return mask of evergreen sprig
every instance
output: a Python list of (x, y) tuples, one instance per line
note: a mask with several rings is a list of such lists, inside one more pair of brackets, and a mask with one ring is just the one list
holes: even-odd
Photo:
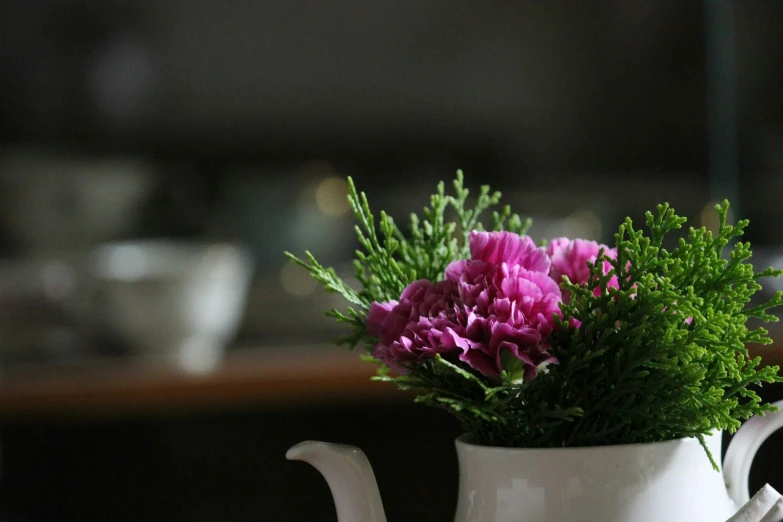
[[(767, 323), (778, 319), (768, 311), (783, 304), (781, 291), (762, 304), (750, 306), (751, 297), (760, 289), (759, 278), (781, 276), (781, 270), (753, 271), (750, 245), (739, 241), (749, 221), (727, 224), (728, 201), (715, 207), (720, 221), (716, 235), (704, 228), (689, 228), (670, 251), (663, 246), (671, 234), (680, 232), (687, 221), (665, 203), (646, 215), (645, 232), (626, 219), (615, 234), (616, 260), (602, 254), (590, 267), (591, 279), (584, 287), (565, 281), (561, 287), (572, 297), (561, 305), (562, 318), (548, 341), (558, 361), (527, 383), (510, 371), (491, 379), (460, 363), (439, 357), (411, 367), (406, 375), (394, 375), (381, 365), (377, 379), (420, 392), (416, 401), (449, 410), (480, 443), (506, 446), (537, 447), (583, 446), (657, 441), (694, 436), (702, 440), (714, 430), (735, 431), (746, 418), (774, 410), (762, 401), (753, 388), (782, 380), (775, 365), (762, 367), (759, 358), (750, 358), (746, 345), (771, 343), (766, 329), (747, 327), (750, 317)], [(500, 201), (501, 194), (483, 186), (472, 206), (459, 171), (450, 196), (441, 182), (421, 217), (411, 214), (406, 235), (385, 212), (376, 223), (364, 193), (359, 193), (349, 177), (349, 200), (358, 221), (356, 232), (360, 247), (353, 267), (362, 290), (354, 290), (307, 252), (307, 262), (285, 253), (305, 268), (329, 291), (343, 295), (350, 305), (345, 312), (334, 309), (327, 314), (353, 330), (339, 342), (371, 349), (378, 340), (366, 333), (364, 317), (373, 301), (395, 301), (406, 286), (417, 279), (441, 280), (449, 262), (470, 257), (469, 233), (482, 228), (481, 215)], [(491, 214), (491, 229), (525, 234), (530, 224), (505, 206)], [(604, 262), (612, 266), (605, 274)]]
[[(338, 276), (333, 268), (321, 265), (309, 251), (305, 251), (306, 261), (289, 252), (284, 252), (287, 257), (310, 272), (311, 276), (321, 284), (327, 292), (343, 295), (350, 305), (345, 311), (334, 309), (327, 312), (328, 316), (350, 327), (351, 333), (337, 340), (337, 344), (354, 348), (360, 344), (369, 350), (377, 341), (365, 333), (364, 316), (373, 301), (384, 302), (398, 299), (404, 288), (412, 282), (421, 279), (436, 281), (442, 279), (445, 269), (451, 261), (470, 257), (468, 236), (473, 229), (483, 230), (482, 213), (499, 204), (501, 192), (491, 192), (489, 186), (483, 186), (471, 208), (470, 190), (464, 186), (463, 172), (458, 170), (453, 185), (454, 195), (447, 195), (444, 182), (438, 184), (437, 191), (430, 199), (430, 205), (423, 208), (423, 218), (414, 213), (410, 213), (407, 237), (397, 226), (391, 216), (382, 211), (377, 224), (365, 193), (357, 191), (352, 178), (348, 177), (348, 200), (358, 223), (355, 230), (359, 245), (353, 265), (355, 276), (362, 288), (358, 291), (351, 288)], [(506, 230), (523, 235), (531, 224), (531, 219), (523, 220), (506, 205), (492, 212), (490, 230)], [(455, 221), (446, 221), (448, 213), (455, 215)]]
[[(781, 272), (770, 269), (756, 274), (748, 261), (751, 255), (748, 243), (737, 243), (726, 259), (722, 250), (742, 234), (748, 223), (745, 219), (734, 226), (726, 224), (727, 201), (717, 207), (721, 225), (716, 236), (704, 228), (690, 230), (671, 253), (662, 247), (666, 235), (681, 228), (685, 221), (666, 205), (659, 205), (657, 215), (647, 213), (648, 234), (636, 229), (628, 218), (615, 235), (618, 253), (616, 261), (607, 257), (591, 266), (592, 281), (582, 287), (565, 282), (564, 288), (572, 293), (570, 302), (560, 307), (564, 317), (550, 339), (558, 363), (529, 383), (501, 422), (483, 428), (486, 443), (501, 443), (516, 446), (583, 446), (657, 441), (685, 437), (702, 438), (714, 430), (735, 431), (745, 418), (773, 410), (763, 402), (752, 387), (781, 380), (776, 366), (760, 367), (760, 358), (750, 358), (745, 345), (771, 343), (764, 328), (750, 329), (745, 325), (750, 316), (765, 321), (778, 320), (766, 311), (783, 303), (781, 292), (763, 304), (748, 308), (749, 300), (759, 288), (758, 278), (779, 276)], [(603, 291), (612, 275), (618, 276), (618, 287)], [(579, 329), (567, 329), (568, 317), (581, 321)], [(612, 264), (612, 271), (604, 276), (603, 260)]]

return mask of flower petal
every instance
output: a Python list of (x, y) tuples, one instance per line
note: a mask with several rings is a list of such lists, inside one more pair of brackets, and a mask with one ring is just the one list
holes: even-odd
[(473, 231), (470, 237), (470, 248), (472, 259), (498, 265), (505, 262), (511, 265), (519, 265), (529, 270), (548, 273), (551, 264), (545, 250), (537, 247), (531, 238), (506, 231), (493, 232)]
[(397, 301), (384, 302), (386, 303), (373, 302), (367, 315), (365, 318), (365, 322), (368, 334), (378, 337), (382, 331), (382, 326), (385, 318), (394, 308), (398, 304)]

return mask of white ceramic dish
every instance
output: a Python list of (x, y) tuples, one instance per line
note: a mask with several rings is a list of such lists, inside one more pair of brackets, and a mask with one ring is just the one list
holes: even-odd
[(171, 241), (140, 241), (108, 244), (97, 249), (93, 259), (96, 282), (96, 292), (100, 302), (99, 314), (104, 325), (123, 337), (140, 355), (161, 356), (189, 371), (201, 372), (213, 369), (220, 360), (225, 346), (235, 335), (243, 315), (247, 293), (253, 269), (252, 257), (240, 247), (228, 244), (191, 243)]

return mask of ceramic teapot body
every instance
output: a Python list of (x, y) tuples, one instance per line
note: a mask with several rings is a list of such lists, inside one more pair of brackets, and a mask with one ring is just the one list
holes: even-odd
[[(722, 474), (714, 470), (697, 439), (680, 439), (654, 443), (574, 448), (533, 449), (488, 447), (474, 444), (464, 435), (456, 440), (460, 473), (458, 503), (454, 522), (661, 522), (718, 522), (728, 519), (748, 500), (748, 474), (753, 457), (765, 438), (783, 425), (783, 413), (751, 418), (737, 433), (728, 448)], [(314, 465), (327, 479), (335, 499), (339, 522), (386, 522), (374, 476), (365, 455), (356, 447), (308, 441), (291, 448), (286, 456), (290, 459), (304, 460)], [(716, 459), (721, 455), (721, 434), (717, 432), (707, 439), (707, 444)]]
[[(578, 448), (534, 449), (497, 448), (472, 445), (464, 435), (457, 440), (460, 469), (460, 484), (456, 521), (527, 522), (559, 521), (564, 522), (590, 521), (613, 522), (722, 522), (735, 513), (739, 507), (730, 499), (721, 474), (714, 470), (697, 439), (680, 439), (657, 443)], [(720, 435), (708, 438), (711, 453), (720, 456)]]

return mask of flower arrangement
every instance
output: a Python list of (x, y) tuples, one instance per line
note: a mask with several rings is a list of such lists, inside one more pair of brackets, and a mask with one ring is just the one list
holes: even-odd
[(483, 186), (470, 209), (462, 173), (458, 171), (451, 196), (441, 182), (421, 218), (412, 213), (407, 234), (383, 211), (377, 223), (364, 193), (358, 193), (350, 177), (348, 198), (358, 221), (356, 230), (361, 249), (356, 251), (355, 273), (361, 289), (355, 290), (307, 251), (305, 261), (287, 252), (329, 291), (341, 294), (350, 303), (346, 310), (330, 310), (326, 314), (351, 327), (351, 333), (336, 342), (366, 349), (365, 357), (380, 364), (377, 379), (418, 391), (417, 401), (449, 410), (480, 444), (522, 447), (558, 447), (650, 442), (686, 437), (703, 438), (714, 430), (735, 431), (749, 416), (774, 410), (755, 393), (754, 386), (783, 380), (775, 366), (762, 366), (758, 357), (750, 358), (745, 345), (771, 343), (765, 329), (747, 327), (749, 318), (770, 322), (778, 319), (767, 311), (783, 302), (781, 293), (754, 307), (749, 304), (763, 277), (779, 277), (781, 270), (753, 271), (749, 244), (736, 241), (749, 223), (727, 224), (728, 201), (716, 206), (720, 224), (717, 233), (691, 228), (668, 248), (669, 233), (681, 230), (686, 221), (665, 203), (646, 215), (646, 230), (637, 230), (629, 217), (619, 226), (613, 247), (582, 239), (557, 238), (538, 245), (526, 234), (532, 221), (520, 219), (507, 205), (490, 212), (486, 231), (481, 218), (500, 201), (501, 194)]

